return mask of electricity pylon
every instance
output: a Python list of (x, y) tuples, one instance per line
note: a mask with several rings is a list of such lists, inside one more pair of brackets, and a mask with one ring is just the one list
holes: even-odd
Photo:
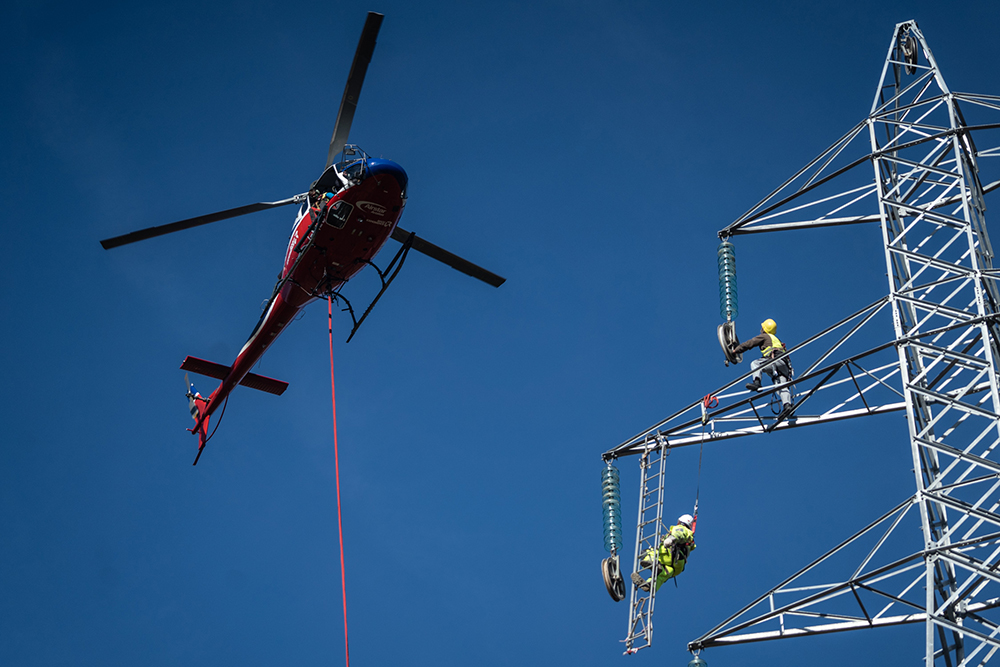
[[(720, 406), (695, 402), (602, 455), (608, 461), (635, 453), (646, 457), (671, 448), (905, 410), (916, 488), (915, 494), (688, 645), (694, 653), (708, 647), (916, 623), (925, 624), (925, 665), (955, 667), (986, 663), (1000, 648), (1000, 391), (996, 367), (1000, 344), (1000, 273), (992, 266), (993, 254), (985, 224), (984, 194), (1000, 186), (1000, 181), (981, 185), (980, 162), (1000, 156), (1000, 147), (977, 148), (1000, 133), (1000, 97), (951, 92), (917, 23), (909, 21), (896, 25), (869, 116), (739, 219), (718, 233), (723, 242), (747, 234), (855, 224), (879, 224), (889, 284), (887, 296), (822, 331), (789, 351), (794, 361), (810, 360), (794, 381), (794, 413), (782, 420), (766, 407), (773, 388), (759, 395), (740, 390), (746, 376), (716, 391)], [(901, 528), (917, 517), (922, 531), (922, 545)], [(866, 347), (878, 325), (884, 326), (876, 346)], [(647, 643), (651, 636), (651, 618), (644, 618)]]

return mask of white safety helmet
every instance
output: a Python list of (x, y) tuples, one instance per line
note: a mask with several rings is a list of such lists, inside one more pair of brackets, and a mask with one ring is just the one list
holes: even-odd
[(690, 514), (684, 514), (677, 518), (678, 523), (684, 525), (690, 529), (693, 525), (694, 519)]

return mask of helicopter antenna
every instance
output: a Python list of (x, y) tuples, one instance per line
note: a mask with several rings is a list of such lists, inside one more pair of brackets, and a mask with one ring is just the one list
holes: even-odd
[(326, 168), (330, 167), (336, 155), (341, 152), (346, 144), (368, 66), (373, 54), (378, 34), (384, 15), (369, 11), (354, 57), (336, 120), (332, 139), (329, 147)]

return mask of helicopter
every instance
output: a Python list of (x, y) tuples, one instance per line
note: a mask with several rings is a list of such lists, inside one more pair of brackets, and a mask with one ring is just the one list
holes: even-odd
[[(105, 250), (239, 216), (288, 205), (299, 204), (278, 280), (251, 335), (230, 366), (190, 356), (186, 357), (179, 368), (222, 381), (207, 398), (198, 393), (185, 373), (186, 394), (195, 426), (187, 430), (199, 437), (196, 465), (209, 439), (208, 426), (212, 414), (225, 403), (238, 384), (280, 396), (289, 383), (249, 372), (279, 335), (308, 303), (321, 298), (343, 302), (354, 323), (348, 343), (399, 272), (410, 250), (417, 251), (497, 288), (506, 280), (397, 226), (407, 199), (408, 176), (400, 165), (390, 160), (372, 157), (347, 141), (367, 69), (384, 15), (369, 11), (356, 50), (334, 126), (324, 171), (306, 192), (279, 201), (255, 203), (136, 231), (100, 241)], [(381, 288), (359, 319), (352, 305), (339, 290), (365, 266), (372, 266), (381, 280)], [(391, 237), (402, 245), (383, 271), (371, 261)]]

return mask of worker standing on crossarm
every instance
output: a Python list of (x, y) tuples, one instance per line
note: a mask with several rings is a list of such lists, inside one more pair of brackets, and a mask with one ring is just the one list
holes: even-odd
[(782, 404), (782, 410), (777, 417), (780, 421), (791, 414), (792, 406), (790, 386), (794, 373), (785, 345), (776, 337), (776, 322), (769, 318), (762, 323), (760, 334), (734, 347), (731, 353), (738, 354), (759, 346), (763, 357), (751, 361), (752, 381), (745, 385), (748, 390), (756, 392), (760, 390), (762, 371), (767, 372), (775, 386), (783, 384), (778, 393)]
[(665, 582), (684, 571), (689, 554), (696, 548), (693, 536), (694, 518), (688, 514), (684, 514), (677, 519), (677, 524), (670, 527), (658, 548), (649, 548), (640, 560), (639, 564), (641, 569), (652, 569), (653, 576), (646, 580), (637, 572), (633, 572), (631, 576), (633, 582), (636, 586), (644, 591), (649, 591), (654, 577), (656, 590)]

